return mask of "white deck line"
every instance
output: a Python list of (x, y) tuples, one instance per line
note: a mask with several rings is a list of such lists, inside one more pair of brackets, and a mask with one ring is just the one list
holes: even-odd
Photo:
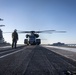
[(21, 49), (17, 51), (10, 53), (0, 56), (0, 58), (3, 58), (10, 55), (17, 53), (26, 49), (24, 48), (22, 49)]

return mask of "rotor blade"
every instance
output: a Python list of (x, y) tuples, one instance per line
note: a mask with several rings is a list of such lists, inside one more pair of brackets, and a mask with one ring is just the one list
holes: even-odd
[(66, 33), (66, 31), (54, 31), (57, 33)]
[[(30, 31), (24, 31), (18, 30), (16, 29), (18, 33), (30, 33)], [(9, 32), (3, 32), (6, 33), (12, 33), (13, 31)]]
[(56, 30), (49, 30), (37, 31), (26, 31), (16, 30), (20, 33), (29, 33), (33, 32), (38, 33), (48, 32), (52, 32)]
[(18, 33), (31, 33), (31, 31), (29, 31), (17, 30)]
[[(53, 30), (49, 30), (37, 31), (25, 31), (17, 30), (18, 33), (33, 33), (31, 32), (38, 33), (50, 33), (48, 34), (57, 33), (65, 33), (67, 31), (59, 31)], [(13, 33), (11, 32), (3, 32), (6, 33)]]
[[(17, 30), (18, 33), (25, 33), (23, 31), (19, 31)], [(2, 32), (5, 33), (12, 33), (13, 31), (9, 32)]]
[(32, 33), (29, 31), (18, 31), (18, 33)]
[(35, 31), (35, 33), (41, 33), (50, 32), (54, 32), (56, 30), (44, 30), (42, 31)]
[(17, 30), (18, 33), (32, 33), (30, 32), (39, 33), (50, 33), (50, 34), (55, 32), (56, 33), (65, 33), (67, 31), (59, 31), (53, 30), (49, 30), (37, 31), (23, 31)]
[(50, 30), (46, 30), (42, 31), (36, 31), (36, 33), (50, 33), (48, 34), (57, 33), (66, 33), (66, 31), (62, 31)]

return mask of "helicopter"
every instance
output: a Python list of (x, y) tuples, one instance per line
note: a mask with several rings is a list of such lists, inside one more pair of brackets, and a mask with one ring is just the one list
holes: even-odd
[[(48, 34), (57, 33), (66, 33), (66, 31), (62, 31), (50, 30), (37, 31), (22, 31), (20, 30), (14, 29), (17, 30), (18, 33), (20, 34), (27, 33), (26, 36), (26, 38), (24, 40), (24, 44), (29, 45), (40, 45), (41, 43), (41, 39), (37, 38), (39, 37), (39, 33), (50, 33)], [(3, 32), (6, 33), (13, 33), (11, 32)]]
[[(41, 39), (38, 39), (39, 35), (39, 33), (50, 33), (50, 34), (54, 32), (57, 33), (65, 33), (67, 31), (62, 31), (50, 30), (37, 31), (18, 31), (17, 29), (18, 33), (28, 33), (26, 35), (26, 39), (24, 39), (24, 44), (29, 45), (40, 45), (41, 43)], [(31, 34), (28, 34), (29, 33)]]

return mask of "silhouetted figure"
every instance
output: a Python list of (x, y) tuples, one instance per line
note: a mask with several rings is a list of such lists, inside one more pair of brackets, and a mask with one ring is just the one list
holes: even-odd
[(16, 49), (16, 45), (18, 40), (18, 34), (16, 28), (12, 34), (12, 48), (15, 47)]

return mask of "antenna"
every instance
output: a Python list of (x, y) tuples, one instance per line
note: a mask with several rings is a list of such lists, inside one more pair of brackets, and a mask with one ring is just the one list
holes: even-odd
[(3, 21), (2, 17), (1, 19), (0, 17), (0, 21)]
[(6, 25), (0, 25), (0, 27), (4, 27)]

